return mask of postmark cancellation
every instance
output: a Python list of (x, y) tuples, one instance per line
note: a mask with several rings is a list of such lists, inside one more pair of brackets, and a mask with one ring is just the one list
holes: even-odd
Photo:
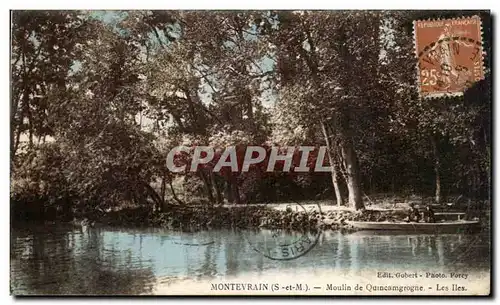
[(484, 78), (483, 49), (481, 20), (479, 16), (473, 16), (454, 19), (422, 20), (414, 21), (414, 40), (417, 59), (418, 84), (420, 96), (424, 98), (434, 98), (463, 95), (464, 91), (474, 83)]

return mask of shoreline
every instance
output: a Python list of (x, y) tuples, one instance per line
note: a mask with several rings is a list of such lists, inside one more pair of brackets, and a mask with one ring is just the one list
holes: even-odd
[[(76, 226), (101, 226), (139, 228), (154, 228), (174, 230), (189, 232), (194, 232), (218, 229), (279, 229), (293, 231), (338, 230), (359, 231), (348, 223), (352, 221), (377, 222), (406, 222), (408, 211), (403, 207), (399, 206), (393, 209), (379, 206), (372, 206), (367, 209), (356, 211), (348, 207), (343, 206), (321, 205), (319, 212), (310, 208), (319, 206), (318, 203), (305, 202), (301, 205), (302, 211), (299, 207), (291, 208), (292, 203), (268, 204), (258, 204), (237, 206), (233, 205), (206, 206), (200, 205), (189, 206), (173, 205), (161, 212), (154, 212), (149, 207), (126, 208), (114, 211), (83, 215), (70, 220), (54, 219), (50, 221), (41, 220), (40, 223), (51, 223), (72, 224)], [(488, 222), (488, 217), (480, 217), (480, 221), (483, 228)], [(25, 219), (12, 222), (20, 224), (33, 221)]]

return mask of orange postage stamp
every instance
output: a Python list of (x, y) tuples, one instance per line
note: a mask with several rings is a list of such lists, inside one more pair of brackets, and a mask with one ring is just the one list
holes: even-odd
[(473, 16), (456, 19), (424, 20), (414, 21), (414, 34), (416, 54), (418, 59), (418, 83), (420, 96), (426, 98), (452, 96), (463, 95), (464, 90), (474, 83), (484, 78), (483, 55), (481, 20), (479, 16)]

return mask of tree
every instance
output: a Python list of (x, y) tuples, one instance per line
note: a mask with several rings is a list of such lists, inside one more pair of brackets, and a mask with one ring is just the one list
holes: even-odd
[[(105, 21), (98, 13), (56, 11), (52, 12), (17, 11), (13, 13), (11, 145), (13, 172), (13, 197), (60, 207), (66, 204), (77, 210), (95, 210), (121, 207), (124, 203), (149, 204), (157, 211), (173, 203), (208, 202), (212, 205), (227, 202), (239, 203), (287, 199), (317, 199), (334, 195), (339, 206), (345, 201), (355, 209), (363, 209), (363, 191), (433, 195), (438, 202), (450, 195), (466, 193), (471, 197), (486, 197), (491, 179), (491, 102), (490, 74), (467, 90), (463, 98), (424, 100), (418, 97), (412, 29), (412, 20), (431, 17), (446, 18), (469, 12), (361, 11), (139, 11), (117, 12), (114, 22)], [(268, 173), (257, 165), (248, 172), (212, 171), (214, 164), (204, 164), (194, 173), (170, 173), (165, 165), (166, 151), (178, 145), (210, 145), (221, 149), (236, 145), (239, 154), (249, 145), (276, 146), (301, 145), (326, 146), (331, 173)], [(186, 186), (191, 196), (178, 196), (177, 183)], [(484, 49), (490, 55), (491, 38), (485, 34)], [(481, 13), (484, 29), (488, 28), (489, 14)], [(179, 162), (191, 162), (183, 156)]]
[(88, 23), (75, 11), (14, 11), (12, 14), (12, 52), (11, 65), (12, 81), (11, 104), (11, 158), (13, 162), (21, 142), (21, 134), (27, 133), (29, 148), (33, 147), (35, 135), (41, 140), (53, 134), (53, 127), (50, 123), (50, 116), (47, 112), (57, 92), (66, 91), (67, 77), (70, 73), (76, 58), (84, 48)]
[[(368, 112), (373, 101), (373, 95), (377, 88), (376, 84), (378, 60), (378, 45), (380, 17), (373, 12), (279, 12), (268, 19), (276, 24), (276, 29), (269, 38), (276, 47), (276, 56), (281, 94), (282, 108), (287, 109), (301, 117), (302, 124), (306, 126), (322, 125), (323, 134), (330, 147), (339, 147), (339, 152), (331, 151), (329, 156), (332, 160), (336, 157), (342, 160), (345, 171), (346, 182), (349, 194), (349, 204), (356, 209), (363, 209), (363, 204), (358, 159), (354, 142), (354, 126), (359, 123), (358, 119)], [(332, 174), (333, 181), (337, 180), (335, 170)]]
[[(384, 86), (396, 94), (391, 97), (386, 95), (385, 99), (391, 106), (391, 130), (400, 136), (407, 137), (424, 158), (432, 162), (432, 169), (434, 173), (434, 196), (437, 203), (441, 202), (443, 197), (443, 175), (452, 179), (461, 179), (466, 177), (459, 178), (454, 170), (458, 166), (465, 165), (454, 164), (453, 160), (464, 159), (464, 154), (473, 157), (465, 162), (467, 167), (475, 167), (477, 158), (471, 156), (476, 149), (487, 151), (487, 145), (477, 145), (484, 142), (485, 126), (490, 124), (484, 121), (483, 111), (490, 109), (489, 94), (489, 81), (482, 81), (473, 88), (467, 90), (464, 97), (443, 98), (430, 100), (420, 98), (417, 92), (416, 83), (417, 70), (408, 68), (406, 63), (410, 61), (416, 62), (413, 52), (414, 44), (412, 36), (412, 21), (431, 16), (438, 18), (450, 18), (463, 16), (464, 12), (455, 12), (431, 11), (424, 13), (415, 11), (393, 12), (388, 20), (388, 27), (393, 33), (391, 43), (394, 47), (387, 47), (385, 53), (387, 59), (381, 67)], [(462, 183), (455, 180), (447, 183), (447, 188), (453, 188)], [(483, 22), (489, 23), (489, 15), (481, 14)], [(488, 55), (489, 41), (485, 40), (485, 50)], [(476, 88), (484, 88), (484, 94), (479, 94)], [(490, 169), (484, 166), (482, 171), (488, 173)]]

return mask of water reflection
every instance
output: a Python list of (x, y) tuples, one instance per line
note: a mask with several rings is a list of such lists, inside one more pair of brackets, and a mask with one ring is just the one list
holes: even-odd
[(34, 228), (13, 232), (11, 251), (11, 292), (16, 295), (33, 294), (37, 295), (50, 294), (134, 294), (147, 293), (151, 291), (154, 277), (151, 267), (146, 265), (144, 261), (133, 256), (131, 252), (124, 249), (118, 249), (103, 247), (105, 234), (98, 229), (86, 231), (47, 227), (43, 228)]
[(375, 234), (368, 232), (345, 234), (338, 232), (326, 232), (321, 236), (318, 245), (305, 255), (290, 261), (275, 261), (267, 259), (253, 249), (260, 243), (272, 241), (271, 231), (251, 232), (217, 231), (193, 233), (182, 233), (163, 230), (152, 230), (93, 228), (84, 231), (69, 227), (54, 226), (50, 227), (36, 227), (12, 231), (11, 248), (11, 290), (15, 295), (30, 294), (148, 294), (158, 278), (201, 278), (221, 276), (234, 276), (250, 272), (260, 274), (270, 271), (309, 269), (332, 269), (341, 272), (356, 273), (368, 269), (379, 270), (383, 268), (428, 269), (443, 271), (456, 269), (489, 270), (489, 235), (437, 235)]

